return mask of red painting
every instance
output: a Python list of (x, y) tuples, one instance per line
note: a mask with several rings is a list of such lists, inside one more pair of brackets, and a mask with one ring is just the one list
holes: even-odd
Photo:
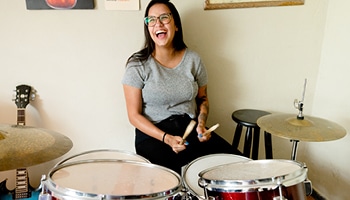
[(47, 9), (93, 9), (94, 7), (94, 0), (26, 0), (26, 5), (28, 10)]

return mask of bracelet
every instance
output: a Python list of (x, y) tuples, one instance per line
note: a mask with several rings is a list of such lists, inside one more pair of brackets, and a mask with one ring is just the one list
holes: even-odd
[(162, 141), (164, 143), (165, 136), (167, 135), (166, 131), (163, 136)]

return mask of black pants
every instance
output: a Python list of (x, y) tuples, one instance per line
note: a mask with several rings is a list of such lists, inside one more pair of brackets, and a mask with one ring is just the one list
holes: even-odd
[[(200, 142), (197, 137), (196, 127), (195, 127), (186, 140), (189, 144), (187, 145), (185, 150), (178, 153), (173, 152), (170, 146), (141, 132), (140, 130), (136, 129), (136, 139), (135, 141), (136, 153), (142, 156), (147, 159), (152, 163), (166, 167), (175, 171), (181, 175), (181, 168), (195, 159), (202, 156), (210, 154), (219, 153), (227, 153), (240, 155), (242, 154), (238, 150), (233, 148), (228, 142), (212, 131), (211, 135), (212, 135), (209, 141), (205, 142)], [(168, 118), (155, 125), (162, 130), (172, 135), (183, 136), (186, 128), (190, 122), (191, 118), (187, 115), (176, 115)]]

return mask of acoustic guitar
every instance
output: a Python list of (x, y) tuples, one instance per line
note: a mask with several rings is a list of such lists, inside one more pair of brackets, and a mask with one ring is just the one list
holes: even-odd
[[(14, 190), (8, 190), (6, 186), (7, 179), (6, 179), (0, 183), (0, 200), (24, 199), (31, 200), (38, 200), (40, 192), (39, 190), (37, 191), (32, 187), (30, 186), (29, 181), (28, 172), (26, 168), (20, 168), (16, 170), (16, 186)], [(18, 85), (16, 88), (14, 101), (17, 106), (17, 125), (25, 125), (25, 110), (27, 105), (29, 104), (30, 100), (34, 100), (35, 94), (31, 86), (25, 85)]]

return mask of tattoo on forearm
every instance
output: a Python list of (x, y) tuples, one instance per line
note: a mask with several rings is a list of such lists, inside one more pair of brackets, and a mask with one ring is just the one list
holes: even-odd
[(207, 114), (201, 113), (200, 113), (198, 117), (198, 121), (201, 125), (201, 123), (205, 123), (207, 119)]
[(206, 96), (204, 96), (200, 98), (199, 97), (197, 102), (199, 106), (199, 110), (198, 121), (200, 123), (204, 123), (205, 125), (208, 116), (209, 108), (208, 101)]

